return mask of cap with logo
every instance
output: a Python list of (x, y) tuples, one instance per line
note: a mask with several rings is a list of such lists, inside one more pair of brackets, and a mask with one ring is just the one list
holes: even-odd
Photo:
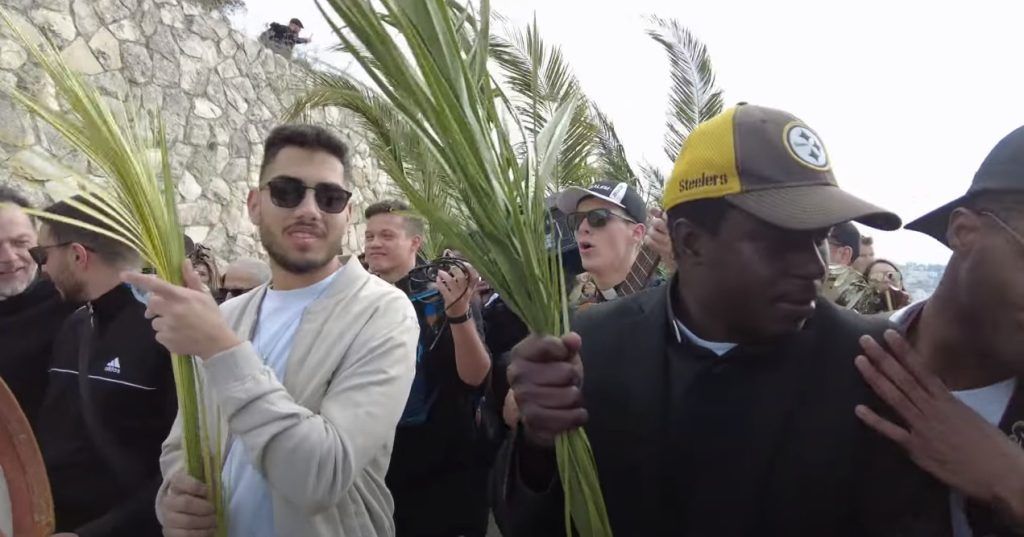
[(1012, 191), (1024, 192), (1024, 127), (1019, 127), (996, 144), (978, 169), (966, 194), (955, 200), (918, 218), (904, 226), (908, 229), (924, 233), (947, 245), (947, 228), (950, 215), (958, 207), (964, 206), (971, 197), (983, 192), (1008, 192)]
[(860, 199), (840, 189), (833, 174), (829, 156), (818, 134), (796, 117), (784, 111), (741, 103), (700, 124), (687, 138), (664, 190), (663, 207), (667, 210), (681, 203), (703, 199), (720, 198), (770, 224), (789, 230), (811, 230), (828, 228), (839, 223), (853, 220), (878, 229), (893, 230), (900, 228), (901, 222), (896, 214)]
[(557, 205), (558, 209), (567, 214), (576, 211), (579, 203), (587, 198), (597, 198), (611, 203), (625, 210), (626, 215), (638, 223), (645, 223), (647, 214), (647, 208), (642, 198), (634, 188), (626, 183), (614, 181), (600, 181), (586, 188), (576, 187), (569, 187), (559, 195)]

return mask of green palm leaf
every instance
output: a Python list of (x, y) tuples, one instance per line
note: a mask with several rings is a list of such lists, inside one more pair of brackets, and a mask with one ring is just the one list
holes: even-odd
[(723, 103), (721, 90), (716, 87), (715, 76), (706, 46), (676, 20), (668, 20), (652, 16), (652, 22), (655, 27), (648, 30), (647, 34), (663, 47), (669, 58), (672, 82), (664, 150), (670, 161), (674, 162), (679, 154), (686, 136), (699, 124), (720, 113)]
[[(67, 200), (69, 204), (98, 219), (112, 231), (41, 211), (30, 211), (37, 216), (79, 226), (118, 240), (132, 248), (167, 281), (180, 285), (185, 254), (163, 128), (158, 118), (143, 122), (128, 113), (116, 113), (92, 86), (65, 64), (59, 52), (48, 42), (29, 38), (14, 24), (8, 12), (0, 7), (0, 19), (54, 83), (57, 94), (67, 106), (67, 112), (51, 109), (45, 102), (12, 86), (0, 87), (1, 92), (49, 125), (101, 169), (108, 180), (92, 183), (77, 177), (77, 186), (81, 191), (82, 201)], [(183, 436), (188, 472), (209, 486), (213, 503), (218, 507), (219, 531), (226, 535), (220, 478), (220, 459), (219, 446), (208, 445), (209, 434), (198, 417), (203, 403), (201, 390), (197, 389), (194, 358), (187, 356), (174, 356), (172, 363), (183, 427)]]
[[(570, 135), (573, 112), (581, 103), (570, 98), (546, 114), (543, 128), (533, 115), (523, 130), (530, 129), (532, 140), (523, 153), (516, 150), (516, 141), (509, 131), (507, 108), (509, 101), (486, 70), (490, 50), (490, 2), (482, 0), (479, 13), (453, 6), (446, 0), (324, 0), (318, 4), (342, 42), (371, 79), (381, 95), (397, 111), (402, 127), (414, 135), (440, 168), (440, 187), (454, 210), (450, 211), (424, 196), (403, 173), (394, 179), (413, 207), (463, 253), (535, 333), (560, 334), (569, 326), (560, 258), (546, 249), (546, 193), (565, 167), (559, 165), (564, 140)], [(566, 524), (572, 523), (583, 536), (611, 536), (592, 453), (582, 428), (558, 437), (556, 450), (566, 501)], [(344, 30), (324, 10), (325, 3), (342, 22)], [(373, 5), (382, 5), (383, 15)]]
[(599, 176), (603, 179), (612, 179), (625, 182), (637, 188), (641, 186), (638, 178), (628, 160), (623, 146), (611, 121), (596, 105), (592, 104), (593, 113), (597, 126), (597, 138), (598, 146), (597, 151)]
[(592, 162), (595, 153), (598, 130), (578, 81), (559, 48), (547, 46), (540, 35), (538, 26), (536, 20), (523, 31), (510, 31), (508, 37), (491, 36), (489, 45), (491, 58), (500, 68), (503, 75), (502, 81), (509, 90), (512, 108), (528, 137), (527, 143), (531, 143), (548, 122), (555, 110), (570, 100), (575, 102), (567, 135), (560, 150), (558, 170), (550, 184), (549, 192), (554, 193), (568, 186), (585, 186), (591, 184), (597, 171)]

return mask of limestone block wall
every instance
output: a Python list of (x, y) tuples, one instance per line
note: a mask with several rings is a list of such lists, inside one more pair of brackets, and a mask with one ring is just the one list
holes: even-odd
[[(176, 180), (182, 222), (191, 238), (212, 248), (221, 260), (263, 255), (256, 231), (247, 218), (244, 202), (248, 189), (255, 183), (263, 151), (262, 141), (297, 94), (303, 66), (287, 60), (232, 28), (221, 13), (203, 11), (187, 0), (0, 0), (0, 4), (13, 13), (19, 27), (38, 29), (60, 48), (66, 60), (92, 82), (113, 106), (144, 112), (159, 112), (166, 126), (173, 174)], [(64, 180), (71, 172), (95, 174), (99, 173), (49, 128), (0, 95), (0, 184), (14, 185), (40, 206), (69, 194)], [(353, 148), (354, 201), (357, 214), (365, 204), (386, 196), (391, 187), (370, 156), (368, 146), (355, 121), (346, 111), (330, 109), (314, 113), (309, 120), (332, 129)], [(52, 84), (6, 31), (0, 32), (0, 84), (16, 84), (57, 104)], [(345, 240), (345, 253), (360, 252), (364, 227), (360, 214)]]

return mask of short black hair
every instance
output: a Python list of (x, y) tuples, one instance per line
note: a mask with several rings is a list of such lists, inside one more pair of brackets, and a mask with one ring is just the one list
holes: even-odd
[(390, 199), (376, 202), (368, 206), (364, 212), (364, 218), (368, 220), (375, 215), (397, 213), (397, 215), (403, 218), (407, 231), (412, 235), (424, 236), (425, 232), (425, 223), (423, 219), (413, 214), (408, 204), (398, 200)]
[(695, 226), (712, 235), (717, 235), (727, 215), (734, 207), (722, 198), (705, 198), (681, 203), (670, 208), (667, 213), (669, 230), (672, 229), (678, 220), (686, 220)]
[(343, 164), (343, 181), (349, 176), (351, 168), (351, 160), (349, 148), (343, 141), (325, 128), (313, 125), (303, 124), (288, 124), (274, 127), (264, 142), (264, 155), (260, 170), (260, 183), (264, 179), (263, 175), (266, 168), (285, 147), (298, 147), (303, 149), (323, 151), (337, 158)]
[(859, 232), (852, 222), (846, 222), (834, 225), (828, 237), (843, 246), (850, 247), (852, 251), (852, 259), (857, 259), (860, 255), (861, 236)]
[(25, 196), (8, 186), (0, 185), (0, 204), (4, 203), (8, 203), (16, 205), (24, 209), (31, 209), (32, 206)]
[[(133, 266), (139, 264), (139, 255), (135, 250), (122, 242), (97, 232), (74, 225), (53, 220), (46, 220), (44, 224), (52, 237), (57, 244), (66, 243), (78, 243), (89, 248), (98, 256), (109, 264), (121, 267)], [(52, 205), (45, 210), (48, 213), (76, 220), (113, 233), (117, 233), (110, 225), (66, 201), (62, 201)], [(75, 202), (89, 207), (98, 212), (106, 214), (106, 212), (79, 195), (70, 199)]]

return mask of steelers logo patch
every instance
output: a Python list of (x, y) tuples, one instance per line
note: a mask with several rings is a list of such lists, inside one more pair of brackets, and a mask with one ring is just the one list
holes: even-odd
[(792, 156), (802, 164), (817, 170), (828, 170), (830, 166), (829, 158), (823, 144), (815, 132), (801, 123), (790, 123), (785, 129), (784, 137), (786, 146)]

